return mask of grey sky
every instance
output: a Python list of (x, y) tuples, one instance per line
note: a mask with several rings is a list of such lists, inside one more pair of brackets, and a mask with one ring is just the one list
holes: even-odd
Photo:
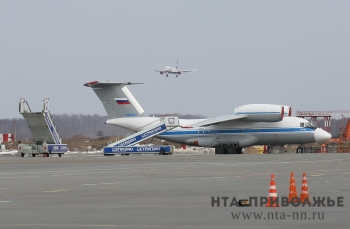
[[(144, 82), (144, 85), (129, 86), (130, 90), (147, 113), (171, 113), (175, 112), (205, 115), (211, 117), (232, 113), (235, 106), (251, 103), (270, 103), (290, 105), (294, 110), (319, 110), (350, 109), (348, 101), (350, 80), (350, 1), (157, 1), (0, 1), (0, 75), (1, 79), (0, 118), (22, 117), (18, 114), (18, 103), (20, 98), (27, 99), (33, 111), (41, 110), (43, 98), (50, 98), (50, 107), (53, 114), (73, 113), (106, 115), (103, 106), (91, 89), (83, 86), (87, 81), (98, 80)], [(166, 77), (147, 69), (163, 69), (166, 65), (175, 66), (178, 58), (180, 69), (200, 68), (196, 72), (184, 74), (177, 78), (173, 75)]]

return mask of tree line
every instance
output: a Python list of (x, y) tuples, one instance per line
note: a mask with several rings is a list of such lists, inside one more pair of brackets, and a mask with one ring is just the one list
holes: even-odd
[[(109, 117), (95, 114), (96, 115), (70, 114), (62, 114), (58, 115), (52, 115), (58, 131), (61, 138), (68, 139), (76, 135), (83, 135), (90, 138), (95, 138), (103, 136), (125, 136), (133, 132), (126, 129), (116, 126), (105, 124), (105, 122)], [(20, 118), (18, 119), (0, 119), (0, 133), (14, 133), (16, 137), (16, 140), (25, 140), (33, 137), (25, 119)], [(180, 114), (176, 114), (181, 118), (190, 119), (188, 118), (194, 119), (207, 118), (204, 116), (200, 115)], [(151, 114), (150, 116), (160, 117), (163, 114)]]

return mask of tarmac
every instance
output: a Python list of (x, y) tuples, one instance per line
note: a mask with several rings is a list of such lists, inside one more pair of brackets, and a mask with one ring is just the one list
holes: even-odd
[[(0, 157), (0, 228), (128, 228), (298, 228), (349, 228), (350, 201), (350, 154), (333, 153), (325, 154), (282, 154), (258, 155), (185, 155), (157, 156), (153, 155), (135, 156), (115, 156), (105, 157), (99, 154), (68, 154), (61, 157), (26, 157), (22, 158), (17, 155), (5, 155)], [(212, 198), (228, 197), (228, 204), (233, 199), (247, 199), (251, 197), (267, 197), (269, 192), (270, 175), (274, 173), (278, 197), (288, 196), (290, 172), (294, 172), (298, 194), (300, 195), (302, 177), (302, 173), (306, 171), (310, 197), (328, 197), (335, 201), (339, 197), (343, 197), (343, 206), (323, 207), (294, 206), (272, 208), (266, 207), (248, 207), (224, 206), (222, 198), (219, 205), (212, 206)], [(242, 217), (242, 212), (252, 214), (249, 220)], [(253, 213), (262, 215), (261, 219), (254, 219)], [(239, 213), (240, 219), (234, 218)], [(303, 213), (305, 218), (301, 219)]]

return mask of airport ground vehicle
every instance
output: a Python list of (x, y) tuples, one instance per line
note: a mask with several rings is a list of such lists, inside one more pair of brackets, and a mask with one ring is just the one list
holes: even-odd
[(60, 137), (53, 119), (49, 110), (49, 99), (45, 98), (43, 102), (43, 108), (41, 112), (32, 112), (26, 100), (22, 98), (19, 103), (19, 111), (25, 119), (32, 134), (34, 139), (34, 143), (28, 144), (23, 143), (18, 145), (18, 152), (23, 158), (25, 154), (31, 155), (34, 157), (37, 155), (42, 155), (47, 157), (51, 154), (56, 154), (60, 157), (69, 150), (67, 144), (63, 144)]
[(109, 145), (103, 148), (104, 155), (107, 156), (119, 154), (121, 155), (138, 154), (143, 154), (147, 153), (164, 155), (168, 155), (172, 154), (174, 150), (174, 146), (164, 145), (153, 145), (133, 146), (140, 142), (154, 137), (162, 133), (175, 128), (179, 125), (178, 116), (176, 115), (167, 115), (158, 119), (139, 128), (135, 133), (117, 141), (109, 144)]
[(123, 147), (106, 147), (102, 150), (105, 156), (116, 155), (120, 155), (139, 154), (154, 154), (165, 155), (169, 155), (173, 154), (174, 150), (174, 146), (166, 145), (159, 145), (155, 146), (133, 146), (127, 147), (129, 146)]

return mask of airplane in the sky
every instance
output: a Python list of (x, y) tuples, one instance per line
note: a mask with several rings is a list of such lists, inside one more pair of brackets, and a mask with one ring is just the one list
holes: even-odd
[[(282, 105), (264, 104), (250, 104), (237, 107), (233, 110), (233, 114), (221, 116), (215, 118), (201, 119), (180, 119), (179, 122), (181, 126), (157, 135), (156, 138), (194, 146), (215, 148), (215, 154), (241, 154), (243, 148), (255, 145), (272, 145), (299, 144), (319, 142), (325, 141), (331, 138), (330, 134), (320, 128), (316, 128), (306, 119), (295, 117), (291, 117), (291, 107)], [(100, 99), (108, 115), (108, 119), (105, 123), (122, 127), (136, 132), (139, 128), (155, 121), (160, 118), (148, 116), (126, 86), (140, 83), (122, 82), (105, 82), (93, 81), (85, 84), (83, 86), (91, 87)]]
[(168, 74), (176, 74), (176, 78), (177, 77), (183, 73), (190, 72), (198, 70), (199, 69), (185, 70), (179, 70), (178, 67), (178, 62), (177, 60), (176, 68), (171, 67), (167, 66), (166, 65), (165, 70), (153, 70), (157, 72), (159, 72), (162, 76), (165, 72), (166, 76), (167, 78), (168, 76)]

